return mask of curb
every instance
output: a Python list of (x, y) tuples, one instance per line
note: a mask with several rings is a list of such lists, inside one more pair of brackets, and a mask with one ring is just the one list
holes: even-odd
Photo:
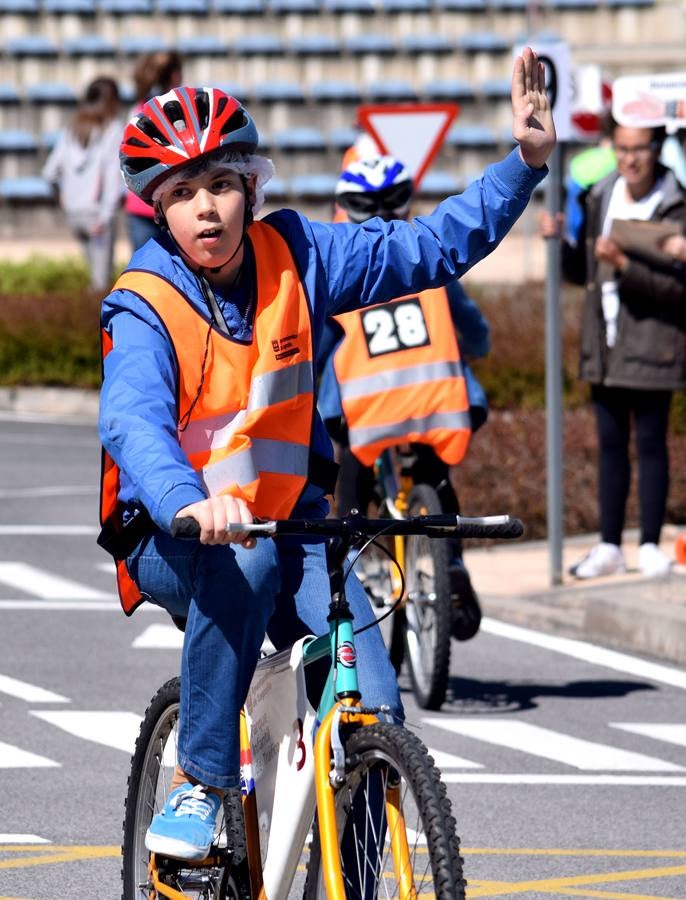
[(52, 387), (1, 387), (0, 392), (0, 410), (25, 415), (67, 416), (87, 419), (93, 421), (97, 420), (99, 400), (99, 392), (94, 390)]
[(553, 589), (537, 594), (502, 596), (484, 595), (480, 597), (484, 613), (512, 624), (533, 628), (568, 638), (599, 642), (619, 650), (638, 653), (678, 665), (686, 665), (686, 608), (683, 604), (686, 593), (686, 575), (673, 573), (666, 578), (641, 580), (621, 585)]

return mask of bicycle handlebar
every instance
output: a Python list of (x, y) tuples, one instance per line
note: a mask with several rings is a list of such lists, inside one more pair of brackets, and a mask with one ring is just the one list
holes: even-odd
[[(442, 537), (515, 539), (521, 537), (524, 531), (522, 520), (507, 515), (479, 517), (468, 517), (445, 514), (409, 517), (404, 519), (384, 518), (369, 518), (359, 515), (353, 515), (342, 518), (294, 520), (273, 520), (251, 524), (227, 523), (226, 531), (244, 532), (255, 537), (269, 537), (279, 535), (346, 537), (383, 535), (421, 535), (438, 538)], [(200, 535), (200, 525), (191, 517), (177, 517), (172, 522), (171, 535), (178, 538), (197, 539)]]

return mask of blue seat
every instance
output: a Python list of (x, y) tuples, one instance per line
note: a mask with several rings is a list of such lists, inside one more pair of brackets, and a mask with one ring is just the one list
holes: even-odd
[(0, 152), (14, 153), (15, 152), (36, 152), (38, 149), (38, 144), (33, 134), (27, 131), (20, 129), (9, 129), (7, 130), (0, 130)]
[(354, 144), (360, 133), (358, 129), (351, 127), (346, 127), (333, 129), (328, 135), (328, 143), (331, 148), (339, 152), (343, 152)]
[(10, 56), (23, 57), (56, 57), (58, 54), (58, 49), (55, 43), (48, 38), (38, 34), (31, 34), (14, 38), (6, 43), (6, 51)]
[(289, 47), (292, 53), (298, 56), (331, 56), (340, 54), (341, 50), (340, 42), (332, 35), (303, 35), (290, 40)]
[(453, 41), (446, 36), (436, 33), (420, 33), (411, 35), (403, 39), (402, 44), (404, 50), (408, 53), (412, 54), (429, 53), (435, 55), (446, 54), (452, 52), (454, 47)]
[(634, 7), (641, 8), (655, 5), (655, 0), (606, 0), (608, 6), (616, 8), (619, 7)]
[(459, 180), (450, 172), (433, 170), (427, 172), (421, 182), (419, 189), (420, 195), (426, 195), (440, 197), (446, 197), (459, 192), (463, 189), (463, 182)]
[(10, 14), (33, 15), (38, 14), (40, 10), (38, 0), (0, 0), (0, 14)]
[(40, 139), (40, 144), (43, 149), (49, 152), (53, 149), (61, 135), (63, 133), (61, 129), (47, 131), (42, 133)]
[(528, 0), (489, 0), (491, 8), (500, 11), (525, 11), (528, 7)]
[(449, 79), (447, 80), (435, 80), (426, 83), (423, 88), (423, 93), (428, 100), (443, 101), (458, 101), (463, 102), (473, 100), (475, 96), (475, 91), (472, 85), (465, 80), (457, 79)]
[(499, 34), (494, 32), (472, 32), (460, 36), (457, 41), (457, 46), (465, 53), (488, 52), (494, 53), (506, 51), (510, 48), (510, 42)]
[(262, 55), (281, 55), (284, 51), (283, 42), (276, 35), (262, 34), (255, 34), (253, 35), (245, 35), (235, 40), (232, 46), (232, 50), (237, 54), (245, 56)]
[(318, 14), (320, 11), (320, 5), (319, 0), (266, 0), (267, 10), (274, 14), (286, 14), (290, 13), (307, 14)]
[(248, 99), (248, 93), (244, 87), (235, 82), (222, 82), (215, 85), (220, 89), (220, 90), (244, 104)]
[(263, 0), (210, 0), (212, 9), (221, 14), (252, 16), (253, 15), (262, 15), (264, 11), (264, 5)]
[(472, 12), (486, 12), (486, 0), (435, 0), (437, 10)]
[(458, 125), (450, 129), (446, 136), (445, 140), (448, 145), (458, 147), (492, 147), (497, 145), (498, 141), (495, 132), (490, 128), (486, 126), (476, 125)]
[(324, 9), (336, 13), (342, 14), (346, 13), (373, 14), (375, 11), (373, 0), (324, 0)]
[(208, 0), (156, 0), (156, 11), (161, 15), (168, 15), (172, 16), (177, 15), (206, 16), (208, 11)]
[(480, 84), (479, 88), (482, 95), (489, 99), (494, 99), (509, 98), (511, 94), (511, 80), (508, 78), (495, 78), (493, 79), (487, 79)]
[(290, 180), (290, 190), (293, 195), (297, 197), (329, 198), (333, 201), (334, 193), (337, 180), (337, 176), (330, 173), (312, 173), (314, 174), (295, 176)]
[(395, 53), (396, 49), (395, 44), (391, 38), (384, 34), (363, 33), (358, 35), (348, 38), (345, 44), (348, 51), (354, 55), (374, 54), (379, 55), (391, 55)]
[(67, 105), (77, 104), (78, 98), (75, 90), (69, 85), (52, 82), (47, 82), (30, 85), (26, 88), (26, 97), (32, 103), (39, 105), (44, 104)]
[(549, 5), (553, 8), (566, 9), (574, 10), (575, 9), (581, 10), (588, 9), (594, 10), (598, 8), (599, 4), (598, 0), (548, 0)]
[(311, 127), (294, 128), (288, 129), (277, 132), (272, 135), (270, 144), (273, 148), (285, 151), (323, 151), (326, 147), (326, 143), (322, 134), (317, 128)]
[(305, 95), (301, 86), (293, 82), (273, 81), (275, 82), (264, 82), (253, 87), (253, 102), (274, 103), (274, 102), (287, 101), (293, 103), (305, 103)]
[(115, 55), (115, 49), (113, 44), (101, 35), (95, 34), (85, 34), (76, 38), (65, 40), (63, 47), (66, 54), (73, 57), (109, 57)]
[(349, 103), (359, 103), (362, 99), (362, 95), (360, 89), (353, 83), (333, 80), (316, 82), (311, 87), (310, 92), (313, 99), (317, 102), (323, 103), (327, 102), (338, 103), (346, 102)]
[(432, 5), (430, 0), (381, 0), (381, 6), (385, 12), (391, 14), (405, 12), (427, 12), (431, 10)]
[(266, 198), (271, 201), (276, 198), (282, 198), (288, 195), (288, 187), (285, 180), (276, 176), (275, 176), (266, 183), (264, 190)]
[(133, 36), (121, 38), (120, 49), (124, 55), (135, 56), (169, 49), (169, 44), (160, 36)]
[(192, 35), (178, 39), (176, 44), (176, 48), (183, 57), (204, 56), (208, 57), (217, 56), (226, 56), (229, 52), (229, 48), (227, 43), (218, 37), (211, 35)]
[(53, 193), (50, 184), (45, 180), (37, 176), (20, 177), (0, 179), (0, 198), (10, 202), (14, 201), (29, 202), (53, 200)]
[(499, 143), (506, 147), (512, 147), (516, 143), (513, 136), (512, 131), (512, 127), (508, 125), (508, 127), (501, 129), (498, 136)]
[(407, 102), (416, 101), (417, 97), (417, 92), (409, 82), (385, 80), (370, 83), (367, 88), (367, 93), (370, 100), (374, 102), (384, 103), (385, 102)]
[(94, 0), (43, 0), (43, 8), (45, 12), (55, 15), (70, 14), (81, 16), (90, 16), (95, 15), (96, 9)]
[(14, 85), (7, 83), (0, 83), (0, 106), (15, 106), (21, 103), (21, 98)]
[(119, 15), (123, 16), (130, 15), (151, 15), (153, 11), (152, 0), (98, 0), (100, 10), (105, 13), (112, 15)]

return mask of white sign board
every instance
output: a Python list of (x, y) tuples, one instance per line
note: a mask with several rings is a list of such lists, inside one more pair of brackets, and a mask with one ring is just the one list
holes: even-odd
[(612, 116), (620, 125), (627, 127), (651, 128), (666, 125), (672, 130), (686, 126), (686, 72), (654, 74), (621, 77), (615, 80), (613, 86)]
[(546, 73), (546, 84), (551, 102), (558, 141), (569, 141), (572, 136), (571, 109), (572, 85), (572, 76), (569, 46), (565, 41), (535, 41), (526, 45), (522, 44), (514, 48), (514, 57), (520, 56), (525, 46), (530, 46), (544, 66)]

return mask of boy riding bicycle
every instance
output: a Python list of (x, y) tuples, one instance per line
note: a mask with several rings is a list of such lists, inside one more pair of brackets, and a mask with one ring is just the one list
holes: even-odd
[[(150, 241), (138, 251), (103, 305), (103, 382), (99, 431), (104, 447), (101, 542), (116, 556), (121, 600), (128, 614), (147, 599), (185, 622), (178, 746), (179, 771), (165, 808), (152, 821), (146, 841), (149, 850), (186, 859), (203, 859), (211, 844), (222, 793), (239, 786), (239, 717), (266, 629), (277, 649), (308, 633), (325, 633), (328, 589), (324, 543), (255, 541), (226, 523), (249, 523), (254, 517), (325, 516), (333, 481), (330, 443), (314, 405), (314, 360), (326, 316), (452, 281), (495, 247), (521, 213), (541, 178), (555, 138), (542, 67), (528, 47), (516, 62), (513, 78), (513, 133), (521, 146), (458, 197), (449, 198), (431, 215), (408, 223), (373, 220), (361, 226), (312, 223), (292, 210), (282, 210), (254, 222), (273, 166), (256, 152), (258, 137), (254, 122), (238, 102), (214, 88), (179, 88), (149, 101), (127, 126), (121, 148), (122, 169), (129, 188), (154, 205), (166, 241)], [(403, 715), (395, 678), (377, 627), (359, 634), (359, 677), (364, 702)], [(175, 515), (196, 518), (202, 531), (199, 542), (172, 539), (169, 528)], [(363, 623), (373, 618), (360, 583), (350, 578), (346, 595), (355, 617)]]

